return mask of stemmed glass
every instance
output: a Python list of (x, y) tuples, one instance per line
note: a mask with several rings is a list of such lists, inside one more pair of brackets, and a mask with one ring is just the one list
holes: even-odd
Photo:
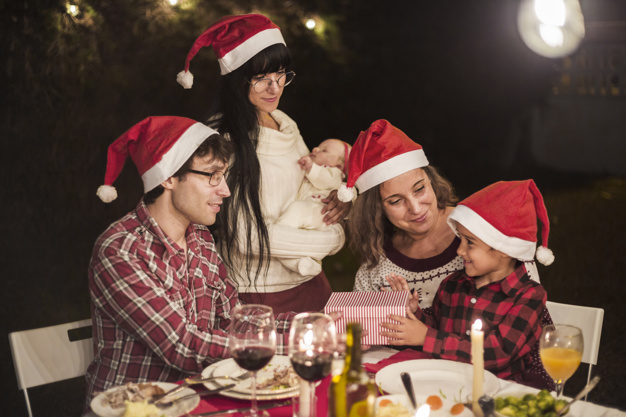
[(575, 326), (560, 324), (551, 324), (544, 327), (541, 335), (539, 347), (541, 360), (547, 373), (554, 379), (557, 399), (561, 397), (563, 390), (564, 384), (574, 373), (580, 364), (584, 347), (583, 335), (581, 329)]
[[(336, 332), (334, 321), (330, 316), (320, 313), (302, 313), (295, 316), (291, 324), (289, 338), (289, 356), (294, 371), (303, 379), (309, 382), (310, 397), (308, 401), (309, 408), (308, 417), (316, 417), (315, 396), (315, 383), (329, 375), (331, 371), (333, 359), (337, 346)], [(307, 412), (301, 409), (300, 417)], [(301, 406), (306, 399), (300, 399)]]
[(236, 307), (231, 311), (231, 321), (228, 329), (229, 351), (236, 363), (242, 368), (252, 372), (251, 383), (251, 408), (250, 413), (245, 415), (252, 417), (261, 416), (269, 416), (267, 411), (259, 412), (257, 408), (256, 389), (256, 373), (270, 362), (276, 351), (276, 331), (272, 308), (264, 305), (249, 304)]

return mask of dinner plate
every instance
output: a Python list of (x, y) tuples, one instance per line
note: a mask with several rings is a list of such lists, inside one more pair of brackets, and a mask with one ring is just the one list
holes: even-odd
[[(391, 394), (402, 394), (406, 392), (400, 377), (401, 372), (407, 372), (411, 376), (416, 396), (421, 395), (427, 396), (432, 395), (438, 395), (454, 401), (461, 402), (472, 392), (473, 374), (473, 368), (471, 364), (439, 359), (421, 359), (399, 362), (385, 367), (376, 374), (376, 383), (385, 392)], [(490, 372), (485, 371), (483, 388), (485, 394), (494, 396), (500, 389), (500, 383), (497, 377)]]
[[(217, 376), (236, 376), (246, 372), (237, 365), (235, 361), (231, 358), (213, 364), (203, 370), (202, 377)], [(299, 392), (299, 384), (297, 383), (290, 387), (270, 387), (266, 389), (256, 389), (257, 400), (269, 400), (289, 398), (298, 396)], [(267, 380), (273, 378), (275, 370), (281, 370), (288, 369), (293, 372), (289, 358), (287, 356), (275, 355), (267, 366), (257, 372), (257, 386)], [(239, 382), (233, 389), (222, 391), (220, 395), (238, 399), (251, 399), (251, 386), (252, 378)], [(232, 380), (224, 379), (203, 384), (210, 389), (232, 383)]]
[[(125, 407), (113, 408), (107, 405), (103, 405), (102, 402), (106, 394), (119, 389), (124, 389), (124, 386), (117, 386), (95, 396), (92, 400), (90, 404), (92, 411), (100, 417), (119, 417), (123, 415), (125, 411)], [(196, 395), (187, 399), (173, 403), (171, 407), (159, 409), (163, 416), (168, 417), (178, 417), (184, 415), (197, 407), (200, 401), (200, 397)], [(170, 390), (178, 386), (178, 384), (161, 382), (150, 382), (158, 386), (165, 391)], [(184, 388), (176, 397), (181, 397), (187, 395), (194, 394), (195, 390), (188, 388)]]

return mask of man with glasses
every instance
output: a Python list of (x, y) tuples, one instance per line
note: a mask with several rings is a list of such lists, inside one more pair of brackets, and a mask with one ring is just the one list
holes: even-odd
[[(213, 238), (207, 226), (212, 225), (224, 199), (231, 196), (225, 178), (232, 151), (230, 142), (205, 125), (186, 118), (165, 116), (147, 118), (127, 131), (109, 147), (105, 184), (98, 189), (98, 196), (107, 203), (118, 197), (112, 184), (120, 173), (128, 155), (132, 158), (142, 178), (145, 194), (135, 209), (113, 224), (97, 239), (88, 270), (92, 312), (95, 356), (87, 371), (87, 405), (96, 393), (117, 385), (150, 381), (174, 382), (201, 371), (212, 362), (228, 356), (228, 342), (225, 330), (230, 318), (230, 312), (239, 302), (236, 287), (226, 276), (226, 270), (215, 248)], [(292, 313), (277, 316), (277, 329), (280, 334), (277, 353), (283, 353)]]

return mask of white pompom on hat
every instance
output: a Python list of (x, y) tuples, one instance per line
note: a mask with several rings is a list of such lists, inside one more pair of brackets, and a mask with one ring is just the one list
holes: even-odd
[(193, 76), (189, 70), (191, 60), (202, 47), (212, 46), (219, 63), (222, 75), (230, 73), (238, 68), (264, 49), (275, 44), (285, 44), (280, 28), (268, 18), (259, 14), (245, 14), (247, 15), (225, 16), (207, 29), (196, 39), (189, 52), (186, 61), (184, 70), (177, 75), (177, 82), (187, 89), (191, 88), (193, 84)]
[(414, 142), (403, 132), (395, 127), (386, 120), (381, 119), (372, 123), (370, 127), (359, 135), (350, 152), (348, 178), (346, 184), (342, 184), (338, 192), (338, 198), (345, 203), (351, 201), (355, 195), (354, 186), (361, 193), (390, 179), (414, 169), (428, 166), (429, 164), (421, 145)]
[(194, 120), (182, 117), (170, 116), (153, 116), (145, 119), (133, 126), (111, 144), (108, 149), (107, 164), (104, 184), (98, 188), (97, 194), (103, 202), (111, 202), (117, 198), (117, 191), (112, 185), (121, 172), (128, 156), (132, 158), (142, 178), (145, 194), (176, 173), (208, 137), (219, 133), (215, 130)]
[[(550, 226), (547, 211), (541, 194), (533, 180), (503, 181), (491, 185), (477, 192), (459, 203), (448, 217), (447, 222), (457, 235), (456, 223), (461, 224), (489, 246), (521, 261), (533, 261), (535, 254), (539, 262), (545, 265), (550, 265), (554, 260), (554, 256), (551, 250), (547, 247)], [(541, 232), (542, 244), (536, 251), (537, 241), (537, 218), (542, 222)]]

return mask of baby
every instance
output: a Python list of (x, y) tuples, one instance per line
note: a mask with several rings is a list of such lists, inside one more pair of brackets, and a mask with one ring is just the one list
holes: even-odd
[[(338, 139), (326, 139), (308, 155), (301, 157), (298, 163), (300, 167), (305, 173), (305, 177), (297, 195), (296, 200), (289, 204), (278, 219), (276, 224), (297, 228), (310, 230), (321, 229), (327, 226), (323, 220), (322, 209), (325, 204), (321, 201), (328, 196), (331, 191), (339, 188), (347, 174), (347, 164), (351, 145)], [(286, 267), (303, 275), (318, 275), (321, 271), (321, 263), (309, 257), (301, 258), (280, 258), (281, 263)]]

